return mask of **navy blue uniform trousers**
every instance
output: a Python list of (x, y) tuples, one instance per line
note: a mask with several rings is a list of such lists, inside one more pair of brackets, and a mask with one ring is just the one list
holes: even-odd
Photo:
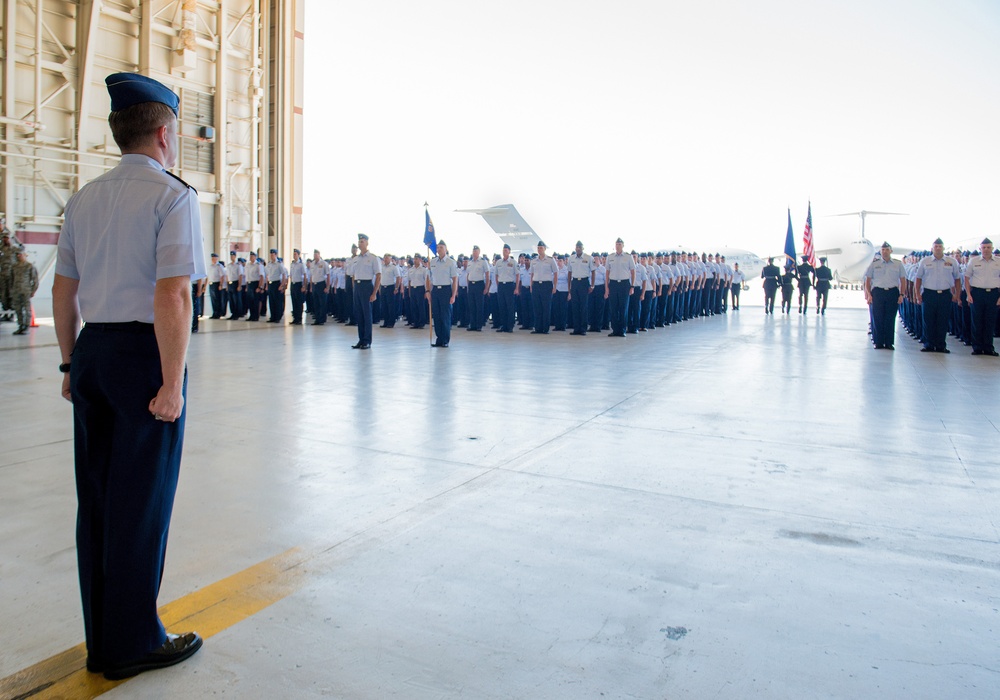
[(152, 324), (89, 324), (81, 331), (71, 359), (71, 386), (74, 413), (75, 465), (78, 501), (77, 551), (88, 655), (100, 665), (131, 662), (165, 643), (165, 631), (156, 611), (172, 508), (179, 474), (186, 409), (174, 423), (157, 421), (147, 407), (163, 384), (159, 354)]
[(449, 344), (452, 321), (452, 313), (451, 300), (452, 284), (431, 286), (431, 303), (435, 335), (439, 344)]

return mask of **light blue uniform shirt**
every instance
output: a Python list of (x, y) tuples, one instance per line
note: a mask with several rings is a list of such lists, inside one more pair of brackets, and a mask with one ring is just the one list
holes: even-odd
[(507, 283), (516, 282), (518, 274), (520, 273), (518, 264), (514, 258), (508, 256), (507, 260), (501, 259), (497, 261), (495, 268), (495, 273), (496, 281), (502, 283)]
[(636, 269), (636, 264), (631, 255), (626, 253), (619, 254), (613, 253), (607, 257), (606, 266), (608, 278), (612, 281), (621, 281), (626, 280), (631, 282), (631, 272)]
[(887, 262), (880, 256), (872, 262), (865, 273), (865, 277), (871, 280), (871, 288), (889, 289), (900, 287), (900, 282), (904, 277), (904, 269), (901, 261), (892, 259)]
[(456, 261), (450, 256), (446, 256), (443, 261), (439, 256), (433, 256), (430, 261), (430, 281), (433, 286), (452, 285), (452, 279), (458, 277), (459, 273)]
[(372, 282), (377, 274), (382, 273), (382, 264), (380, 258), (368, 250), (365, 254), (360, 254), (353, 258), (352, 270), (348, 273), (359, 281), (365, 281)]
[(532, 281), (536, 283), (553, 283), (557, 270), (557, 264), (554, 258), (547, 255), (544, 259), (540, 258), (533, 259), (531, 265), (531, 270)]
[(556, 291), (561, 292), (569, 292), (569, 280), (570, 268), (564, 265), (563, 267), (559, 268), (557, 266), (557, 272)]
[(135, 321), (152, 323), (154, 319), (153, 300), (156, 280), (189, 275), (193, 281), (207, 277), (198, 200), (195, 191), (167, 173), (158, 162), (142, 154), (126, 154), (115, 168), (87, 184), (69, 200), (65, 210), (65, 221), (59, 239), (55, 273), (79, 281), (78, 295), (82, 319), (86, 322), (118, 323)]
[(916, 267), (915, 278), (922, 280), (922, 288), (933, 290), (942, 290), (953, 289), (956, 281), (961, 277), (961, 268), (955, 259), (949, 256), (944, 256), (939, 260), (932, 256), (928, 256), (921, 259)]
[(606, 267), (602, 264), (597, 264), (593, 267), (594, 275), (594, 286), (604, 286), (606, 279)]

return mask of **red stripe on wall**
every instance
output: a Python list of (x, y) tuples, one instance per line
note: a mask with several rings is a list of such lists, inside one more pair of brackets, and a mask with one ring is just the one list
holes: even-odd
[(18, 230), (14, 232), (18, 240), (25, 244), (42, 245), (57, 245), (59, 236), (59, 232), (40, 231)]

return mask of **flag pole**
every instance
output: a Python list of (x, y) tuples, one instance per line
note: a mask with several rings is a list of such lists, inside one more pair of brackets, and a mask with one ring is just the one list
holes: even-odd
[[(431, 293), (426, 294), (425, 302), (428, 307), (428, 315), (429, 321), (428, 326), (429, 342), (432, 347), (434, 343), (433, 334), (434, 331), (433, 316), (432, 291)], [(425, 234), (424, 241), (426, 245), (427, 255), (427, 278), (430, 282), (430, 260), (431, 250), (427, 239), (426, 224), (429, 220), (428, 204), (425, 200)], [(433, 283), (431, 280), (431, 286), (433, 290)]]

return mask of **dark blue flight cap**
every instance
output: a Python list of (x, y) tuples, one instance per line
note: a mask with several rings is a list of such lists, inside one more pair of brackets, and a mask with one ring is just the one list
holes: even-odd
[(135, 73), (116, 73), (108, 76), (105, 81), (111, 100), (111, 111), (116, 112), (140, 103), (151, 102), (156, 102), (164, 104), (170, 108), (177, 117), (178, 112), (179, 98), (177, 94), (161, 83), (149, 77)]

